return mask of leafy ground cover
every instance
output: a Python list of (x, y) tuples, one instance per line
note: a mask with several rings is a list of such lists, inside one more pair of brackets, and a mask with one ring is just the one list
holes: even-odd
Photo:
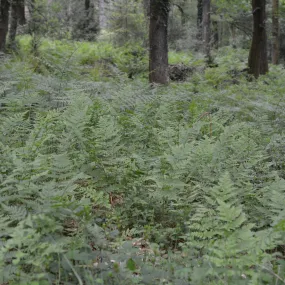
[[(146, 56), (141, 48), (117, 48), (107, 44), (76, 43), (42, 40), (37, 53), (30, 53), (30, 39), (23, 36), (20, 40), (21, 52), (6, 59), (0, 68), (0, 203), (1, 207), (0, 226), (0, 283), (5, 284), (204, 284), (284, 284), (285, 181), (284, 82), (285, 71), (281, 66), (271, 67), (270, 73), (257, 81), (249, 78), (244, 71), (246, 67), (246, 51), (227, 48), (215, 55), (215, 65), (208, 69), (199, 55), (170, 52), (170, 62), (187, 64), (194, 69), (188, 80), (164, 87), (150, 88), (145, 81)], [(132, 71), (133, 81), (129, 78)]]

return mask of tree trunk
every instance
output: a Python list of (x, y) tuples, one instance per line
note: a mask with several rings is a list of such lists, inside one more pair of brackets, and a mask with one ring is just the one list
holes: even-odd
[(276, 65), (277, 64), (279, 63), (279, 0), (272, 0), (272, 63)]
[(17, 9), (17, 14), (18, 22), (20, 25), (24, 25), (26, 23), (25, 12), (25, 0), (15, 0), (13, 1), (17, 6), (16, 11)]
[(168, 22), (168, 18), (170, 7), (169, 0), (150, 0), (150, 14), (149, 37), (150, 50), (149, 53), (149, 79), (150, 83), (167, 84), (169, 79), (168, 76), (168, 41), (167, 36)]
[(90, 7), (90, 0), (85, 0), (85, 11), (89, 11)]
[(85, 15), (84, 28), (87, 29), (88, 29), (90, 22), (90, 14), (89, 16), (90, 10), (90, 0), (85, 0)]
[(260, 74), (266, 74), (268, 71), (267, 47), (267, 40), (265, 24), (266, 18), (266, 5), (265, 0), (252, 0), (253, 26), (253, 34), (251, 47), (249, 57), (248, 63), (249, 67), (249, 74), (251, 74), (258, 78)]
[(10, 20), (9, 37), (9, 43), (8, 41), (9, 47), (13, 50), (17, 49), (16, 48), (16, 40), (15, 42), (17, 30), (18, 24), (18, 15), (19, 17), (18, 10), (18, 5), (17, 1), (14, 0), (12, 3), (11, 8)]
[(9, 20), (9, 0), (1, 0), (0, 13), (0, 51), (5, 51), (6, 38), (8, 30)]
[(203, 0), (198, 0), (197, 3), (197, 27), (198, 31), (197, 34), (197, 38), (198, 40), (202, 40), (202, 31), (203, 15)]
[(203, 0), (203, 39), (204, 51), (209, 61), (210, 59), (210, 47), (211, 35), (211, 31), (210, 27), (211, 23), (210, 11), (211, 5), (211, 0)]
[(25, 12), (25, 4), (24, 0), (14, 0), (10, 1), (11, 8), (9, 32), (9, 47), (14, 50), (16, 47), (16, 42), (15, 42), (17, 31), (18, 24), (22, 25), (26, 23)]

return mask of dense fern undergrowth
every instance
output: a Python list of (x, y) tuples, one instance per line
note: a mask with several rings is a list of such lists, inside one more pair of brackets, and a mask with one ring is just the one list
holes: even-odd
[[(285, 204), (285, 136), (284, 69), (280, 66), (271, 68), (270, 73), (257, 80), (249, 80), (242, 70), (246, 67), (246, 51), (226, 48), (214, 56), (218, 67), (206, 68), (201, 56), (171, 52), (171, 62), (189, 64), (194, 70), (189, 79), (181, 83), (172, 83), (166, 87), (149, 88), (145, 80), (146, 56), (142, 51), (127, 47), (120, 49), (108, 45), (43, 41), (37, 54), (29, 52), (29, 38), (20, 38), (20, 54), (7, 57), (0, 68), (0, 211), (0, 284), (123, 284), (257, 284), (284, 284)], [(127, 78), (130, 71), (135, 75), (133, 80)]]

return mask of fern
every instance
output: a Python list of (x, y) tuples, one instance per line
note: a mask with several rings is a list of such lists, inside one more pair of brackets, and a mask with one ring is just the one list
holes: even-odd
[(236, 190), (227, 172), (220, 180), (218, 186), (209, 189), (203, 205), (196, 205), (196, 209), (194, 214), (187, 223), (189, 231), (187, 238), (187, 246), (196, 248), (204, 252), (202, 264), (207, 272), (204, 278), (215, 280), (224, 284), (247, 284), (247, 281), (243, 280), (243, 275), (245, 279), (255, 276), (256, 272), (252, 267), (261, 262), (264, 254), (258, 247), (259, 241), (252, 230), (255, 226), (249, 223), (240, 203)]
[[(67, 56), (75, 46), (68, 43), (55, 43), (56, 49), (49, 44), (41, 50), (37, 58), (28, 55), (24, 63), (18, 58), (9, 59), (1, 66), (0, 83), (0, 231), (0, 274), (2, 283), (27, 284), (38, 282), (49, 284), (154, 284), (274, 284), (284, 279), (282, 265), (284, 238), (284, 105), (282, 101), (283, 83), (274, 74), (268, 74), (269, 85), (259, 82), (248, 82), (239, 74), (240, 85), (228, 86), (230, 58), (238, 68), (243, 64), (234, 54), (227, 58), (218, 59), (222, 67), (194, 74), (190, 82), (171, 84), (166, 88), (149, 88), (143, 81), (133, 80), (131, 84), (122, 74), (107, 82), (91, 82), (91, 72), (79, 64), (96, 61), (100, 55), (109, 57), (113, 50), (107, 45), (107, 52), (86, 43), (78, 44), (80, 53), (71, 58), (70, 66), (66, 65)], [(89, 54), (81, 54), (91, 49)]]

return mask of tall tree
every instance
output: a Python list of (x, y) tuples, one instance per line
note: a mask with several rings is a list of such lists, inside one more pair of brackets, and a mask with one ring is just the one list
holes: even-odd
[(89, 11), (90, 7), (90, 0), (85, 0), (85, 10), (88, 11)]
[(279, 0), (272, 0), (272, 63), (274, 64), (278, 64), (279, 62), (279, 19)]
[(149, 36), (149, 43), (150, 47), (149, 54), (149, 79), (150, 83), (167, 84), (169, 79), (168, 76), (168, 41), (167, 37), (168, 23), (168, 19), (170, 7), (170, 3), (169, 0), (150, 0), (150, 13)]
[(9, 33), (9, 44), (10, 48), (15, 49), (16, 45), (15, 40), (16, 37), (18, 24), (22, 25), (25, 24), (26, 21), (25, 16), (25, 5), (24, 0), (12, 0), (11, 5), (11, 13)]
[(85, 20), (83, 25), (85, 30), (87, 31), (89, 27), (90, 23), (90, 0), (85, 0)]
[(209, 61), (210, 59), (210, 50), (211, 32), (211, 18), (210, 14), (211, 4), (211, 0), (203, 0), (203, 37), (204, 51)]
[(16, 47), (16, 42), (15, 42), (17, 30), (18, 24), (18, 20), (17, 5), (16, 1), (13, 1), (11, 7), (10, 19), (9, 36), (9, 40), (8, 45), (9, 43), (9, 48), (13, 49), (13, 51)]
[(17, 9), (18, 21), (20, 25), (24, 25), (26, 23), (25, 12), (25, 0), (12, 0), (15, 1), (17, 5)]
[(72, 28), (72, 35), (73, 39), (77, 39), (75, 40), (82, 39), (88, 40), (90, 41), (95, 39), (96, 35), (98, 32), (99, 26), (94, 14), (95, 12), (94, 1), (89, 0), (79, 1), (77, 0), (73, 2), (72, 3), (71, 19), (70, 20)]
[(0, 51), (4, 51), (5, 50), (7, 31), (8, 33), (9, 17), (9, 11), (10, 1), (8, 0), (0, 0)]
[(265, 25), (266, 19), (266, 0), (252, 0), (253, 27), (253, 34), (251, 47), (249, 57), (248, 63), (249, 67), (249, 74), (251, 74), (258, 78), (260, 74), (266, 74), (268, 71), (267, 47), (267, 38)]

